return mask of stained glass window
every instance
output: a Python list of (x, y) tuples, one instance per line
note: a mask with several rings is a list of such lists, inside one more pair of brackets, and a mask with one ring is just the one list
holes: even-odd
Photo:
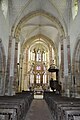
[(37, 51), (37, 54), (36, 61), (41, 61), (41, 52), (39, 48)]
[(37, 66), (36, 69), (37, 70), (41, 70), (41, 66)]
[(46, 81), (47, 79), (46, 80), (47, 76), (45, 73), (43, 76), (43, 84), (46, 84), (48, 82)]
[(36, 83), (40, 83), (40, 75), (39, 72), (36, 76)]
[(78, 0), (72, 0), (72, 14), (73, 20), (74, 20), (78, 12)]
[(47, 52), (43, 51), (43, 61), (46, 61), (46, 53)]
[(2, 0), (1, 3), (1, 8), (4, 16), (6, 19), (8, 8), (8, 0)]

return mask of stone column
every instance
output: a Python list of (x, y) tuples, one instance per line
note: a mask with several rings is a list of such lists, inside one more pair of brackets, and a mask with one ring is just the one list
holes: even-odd
[(18, 43), (14, 37), (10, 36), (9, 39), (8, 53), (7, 66), (6, 78), (5, 85), (5, 95), (14, 95), (16, 90), (16, 86), (17, 87), (16, 85), (19, 83), (16, 83), (17, 73), (17, 57)]
[(67, 39), (67, 49), (68, 61), (68, 73), (71, 73), (71, 59), (70, 46), (70, 40), (69, 36), (65, 39)]
[(28, 48), (26, 48), (26, 49), (23, 54), (24, 54), (23, 61), (23, 66), (22, 79), (22, 84), (21, 87), (22, 85), (22, 90), (27, 90), (28, 87), (27, 86), (28, 82), (27, 84), (27, 75), (28, 63)]
[(61, 36), (60, 39), (60, 43), (61, 47), (60, 45), (61, 51), (61, 57), (60, 70), (59, 75), (60, 73), (60, 79), (62, 80), (60, 80), (62, 83), (62, 93), (64, 96), (65, 87), (64, 74), (64, 47), (63, 40), (63, 36)]
[(15, 48), (13, 49), (15, 49), (14, 53), (15, 51), (14, 56), (14, 85), (13, 83), (15, 91), (18, 91), (18, 83), (17, 76), (18, 72), (17, 74), (17, 69), (18, 65), (17, 64), (18, 52), (18, 41), (16, 39), (15, 44)]
[(22, 83), (23, 71), (23, 62), (24, 58), (23, 54), (21, 54), (20, 59), (20, 85), (19, 83), (20, 92), (22, 92)]
[[(49, 68), (50, 66), (53, 62), (52, 57), (52, 46), (50, 44), (49, 49)], [(49, 79), (53, 78), (52, 77), (52, 72), (49, 72)]]
[(28, 63), (29, 65), (28, 61), (29, 55), (28, 56), (29, 46), (26, 50), (26, 69), (25, 74), (25, 78), (27, 85), (27, 91), (29, 87), (29, 83), (28, 74)]
[(53, 60), (52, 59), (52, 46), (50, 44), (50, 48), (48, 49), (50, 49), (49, 60), (50, 60), (50, 64), (52, 64)]
[(0, 96), (3, 96), (5, 92), (5, 68), (6, 64), (5, 53), (4, 49), (1, 38), (0, 40)]
[(62, 74), (63, 84), (64, 82), (63, 86), (65, 93), (64, 91), (64, 95), (69, 97), (70, 96), (71, 96), (72, 85), (71, 72), (71, 60), (70, 47), (70, 40), (68, 35), (67, 37), (63, 38), (62, 36), (61, 41), (61, 69), (62, 73), (61, 76)]
[(63, 41), (64, 47), (64, 76), (65, 88), (65, 95), (68, 96), (69, 96), (69, 87), (68, 74), (68, 58), (67, 45), (67, 39), (65, 37)]
[(12, 42), (11, 49), (11, 53), (10, 66), (10, 70), (9, 79), (8, 92), (9, 95), (14, 95), (15, 93), (15, 79), (14, 81), (15, 77), (15, 73), (14, 75), (15, 68), (14, 70), (15, 63), (14, 65), (15, 61), (15, 45), (16, 41), (15, 43), (15, 38), (12, 37)]
[(9, 95), (8, 92), (9, 82), (10, 70), (11, 57), (11, 50), (12, 42), (12, 38), (13, 37), (9, 36), (9, 43), (8, 48), (8, 52), (7, 65), (6, 77), (5, 86), (5, 95)]
[(68, 36), (66, 37), (67, 43), (67, 53), (68, 65), (68, 81), (70, 93), (70, 96), (72, 96), (72, 80), (71, 67), (71, 56), (70, 43), (70, 37)]
[(63, 37), (61, 37), (61, 42), (60, 40), (61, 44), (61, 77), (63, 80), (64, 76), (64, 46), (63, 41)]

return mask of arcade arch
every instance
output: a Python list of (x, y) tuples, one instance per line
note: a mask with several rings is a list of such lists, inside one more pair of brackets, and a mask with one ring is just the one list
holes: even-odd
[(80, 90), (80, 39), (79, 39), (76, 45), (74, 52), (73, 61), (73, 66), (74, 64), (73, 69), (73, 82), (74, 88), (77, 90), (73, 92), (76, 92), (74, 93), (80, 94), (79, 92)]
[[(41, 16), (50, 21), (52, 23), (47, 25), (50, 27), (51, 25), (51, 27), (56, 28), (57, 32), (58, 30), (59, 37), (62, 36), (64, 37), (62, 38), (64, 38), (66, 31), (64, 31), (64, 29), (59, 20), (55, 17), (43, 10), (37, 10), (39, 11), (34, 11), (28, 14), (20, 20), (20, 21), (17, 26), (12, 27), (12, 36), (14, 36), (16, 40), (20, 41), (21, 44), (20, 58), (19, 63), (20, 61), (20, 67), (17, 68), (22, 68), (18, 71), (20, 72), (20, 76), (18, 84), (19, 83), (20, 83), (19, 85), (19, 89), (20, 91), (29, 88), (29, 84), (30, 80), (28, 79), (32, 76), (28, 77), (30, 76), (26, 76), (27, 72), (29, 73), (28, 68), (28, 59), (27, 60), (27, 67), (24, 65), (23, 64), (24, 59), (28, 58), (28, 57), (28, 55), (27, 53), (26, 52), (26, 51), (28, 52), (28, 50), (30, 46), (30, 45), (35, 43), (36, 40), (36, 45), (39, 46), (40, 44), (40, 42), (38, 45), (36, 39), (37, 37), (38, 41), (40, 39), (44, 41), (41, 41), (41, 46), (43, 46), (44, 42), (46, 46), (46, 42), (47, 43), (48, 53), (48, 60), (49, 58), (51, 59), (49, 63), (48, 62), (48, 67), (46, 68), (48, 68), (50, 64), (51, 64), (53, 60), (52, 56), (53, 56), (51, 52), (51, 57), (49, 51), (55, 53), (55, 57), (54, 60), (56, 65), (58, 65), (58, 59), (57, 48), (53, 37), (52, 39), (48, 38), (47, 34), (44, 35), (44, 33), (42, 34), (41, 30), (43, 30), (39, 27), (43, 27), (43, 23), (40, 22), (38, 25), (38, 32), (35, 33), (35, 37), (34, 34), (29, 35), (29, 38), (26, 34), (26, 36), (22, 41), (22, 39), (20, 40), (20, 37), (22, 33), (23, 26), (25, 26), (29, 21), (30, 20), (36, 17), (37, 16), (41, 17), (39, 16)], [(46, 75), (45, 75), (40, 78), (44, 78), (44, 80)], [(27, 57), (22, 57), (25, 56), (22, 54), (26, 54)], [(28, 82), (27, 84), (26, 82), (26, 78)], [(24, 88), (24, 84), (26, 83), (26, 85)], [(31, 42), (30, 38), (31, 39), (32, 39), (32, 43)], [(30, 24), (33, 25), (34, 25), (34, 23)], [(47, 74), (47, 78), (48, 80), (48, 76)], [(39, 76), (39, 72), (38, 75), (36, 76)], [(32, 77), (34, 77), (33, 74)], [(46, 50), (45, 48), (44, 51)], [(14, 29), (15, 27), (15, 31)], [(35, 38), (33, 39), (31, 38)], [(26, 70), (26, 74), (25, 72)], [(47, 69), (46, 70), (47, 72)], [(37, 80), (37, 77), (36, 78)]]
[(33, 88), (37, 87), (41, 87), (40, 86), (44, 88), (42, 89), (47, 89), (49, 88), (49, 84), (50, 76), (48, 72), (49, 65), (53, 62), (54, 59), (56, 65), (57, 63), (57, 51), (55, 47), (54, 48), (52, 43), (51, 45), (52, 41), (51, 43), (48, 38), (46, 39), (41, 37), (41, 35), (37, 35), (39, 36), (33, 37), (34, 38), (34, 42), (32, 38), (30, 41), (30, 39), (26, 42), (24, 46), (23, 57), (23, 62), (22, 60), (23, 66), (22, 64), (24, 71), (23, 69), (22, 77), (23, 81), (22, 82), (22, 89), (25, 90), (29, 88), (35, 89)]

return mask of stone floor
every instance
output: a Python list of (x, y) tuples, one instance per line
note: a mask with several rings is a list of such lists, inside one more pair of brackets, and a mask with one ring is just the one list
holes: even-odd
[(34, 99), (32, 102), (32, 103), (28, 112), (26, 116), (26, 119), (24, 120), (53, 120), (53, 119), (50, 112), (48, 107), (44, 99)]

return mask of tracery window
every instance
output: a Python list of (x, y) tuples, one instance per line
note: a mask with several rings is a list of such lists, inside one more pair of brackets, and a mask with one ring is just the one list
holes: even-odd
[(47, 58), (46, 52), (44, 49), (43, 54), (43, 61), (46, 61), (46, 56)]
[(47, 76), (44, 72), (43, 79), (43, 84), (46, 84), (47, 82)]
[(37, 84), (40, 83), (40, 76), (39, 72), (36, 76), (36, 82)]
[(36, 68), (36, 70), (41, 70), (41, 66), (38, 65)]
[[(48, 80), (47, 81), (48, 77), (47, 78), (48, 74), (46, 71), (47, 71), (47, 66), (48, 68), (49, 61), (48, 56), (49, 58), (49, 53), (48, 49), (44, 46), (43, 45), (42, 43), (41, 45), (39, 44), (36, 45), (31, 47), (28, 52), (29, 60), (28, 58), (29, 63), (28, 66), (30, 67), (27, 67), (32, 69), (30, 69), (29, 68), (30, 75), (30, 84), (34, 84), (34, 88), (35, 87), (38, 85), (42, 85), (42, 82), (45, 86), (47, 84)], [(33, 71), (33, 73), (32, 71), (33, 75), (31, 74), (31, 70)], [(35, 80), (32, 80), (33, 79)]]
[(36, 61), (41, 61), (41, 50), (39, 49), (38, 48), (37, 53)]
[(30, 60), (33, 60), (34, 62), (35, 58), (35, 51), (33, 50), (34, 51), (30, 51)]
[(73, 20), (74, 20), (78, 12), (78, 0), (72, 0), (72, 14)]

